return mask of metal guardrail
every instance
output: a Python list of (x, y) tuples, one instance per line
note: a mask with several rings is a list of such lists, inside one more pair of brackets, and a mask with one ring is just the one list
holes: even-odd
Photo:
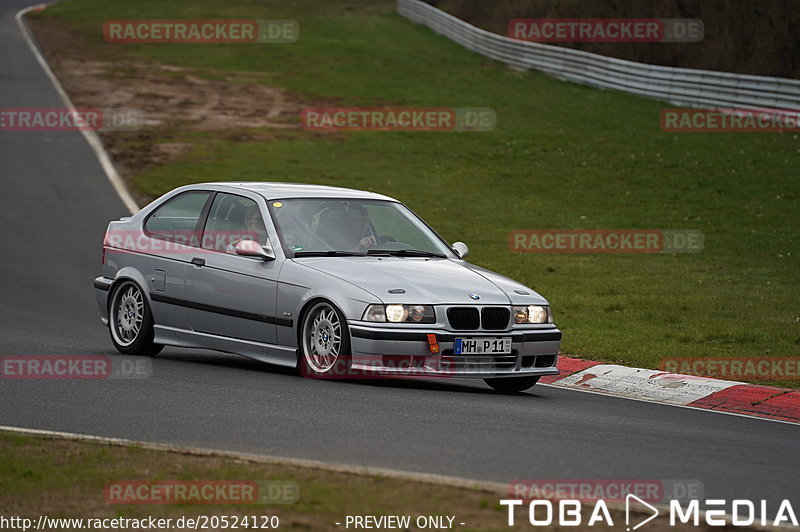
[(598, 54), (540, 43), (517, 40), (483, 30), (419, 0), (397, 0), (397, 10), (400, 15), (414, 22), (421, 24), (477, 53), (518, 68), (538, 70), (564, 80), (617, 90), (667, 101), (680, 106), (728, 109), (747, 109), (776, 112), (800, 112), (800, 80), (651, 65), (603, 56)]

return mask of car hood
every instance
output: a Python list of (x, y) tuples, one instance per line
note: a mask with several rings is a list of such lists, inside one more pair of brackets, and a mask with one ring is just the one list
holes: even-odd
[[(294, 260), (296, 263), (332, 275), (362, 288), (377, 296), (385, 303), (434, 304), (490, 304), (494, 305), (523, 304), (546, 304), (545, 300), (531, 289), (512, 280), (461, 261), (434, 258), (390, 257), (306, 257)], [(405, 293), (389, 293), (389, 290), (403, 289)], [(470, 298), (470, 294), (478, 295), (479, 299)], [(522, 296), (514, 290), (527, 293)]]

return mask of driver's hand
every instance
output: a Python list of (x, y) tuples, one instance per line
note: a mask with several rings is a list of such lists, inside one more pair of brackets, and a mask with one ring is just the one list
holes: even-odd
[(357, 245), (357, 249), (369, 249), (377, 245), (377, 241), (374, 236), (370, 235), (365, 237), (361, 239)]

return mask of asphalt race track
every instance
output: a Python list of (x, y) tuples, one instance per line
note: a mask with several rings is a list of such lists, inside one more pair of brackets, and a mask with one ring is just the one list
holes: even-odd
[[(492, 392), (482, 381), (407, 381), (335, 382), (311, 380), (230, 355), (169, 349), (153, 360), (153, 376), (143, 380), (0, 380), (0, 425), (42, 429), (407, 470), (503, 482), (519, 479), (697, 479), (705, 484), (705, 498), (790, 499), (795, 508), (800, 507), (800, 426), (538, 386), (527, 394), (503, 396)], [(95, 308), (92, 281), (98, 272), (103, 232), (108, 221), (128, 214), (80, 132), (0, 132), (0, 246), (0, 354), (116, 355)], [(17, 29), (13, 16), (27, 2), (3, 0), (0, 13), (0, 107), (58, 107), (63, 105)]]

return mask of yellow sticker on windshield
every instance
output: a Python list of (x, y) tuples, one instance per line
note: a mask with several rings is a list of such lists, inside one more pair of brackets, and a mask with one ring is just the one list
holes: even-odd
[(273, 205), (273, 207), (280, 208), (278, 207), (282, 207), (283, 204), (280, 202), (274, 202)]

